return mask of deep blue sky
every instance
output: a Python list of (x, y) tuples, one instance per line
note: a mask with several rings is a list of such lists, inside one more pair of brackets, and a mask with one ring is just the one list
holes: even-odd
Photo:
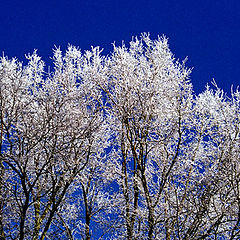
[(122, 40), (126, 42), (130, 41), (133, 35), (139, 35), (143, 32), (150, 32), (152, 38), (164, 34), (169, 38), (170, 48), (177, 58), (183, 59), (188, 56), (187, 66), (194, 68), (191, 78), (196, 92), (204, 91), (204, 86), (214, 78), (220, 87), (229, 92), (232, 84), (236, 87), (239, 83), (240, 69), (240, 0), (234, 0), (120, 0), (30, 0), (0, 0), (0, 51), (10, 57), (15, 56), (22, 61), (25, 54), (38, 48), (38, 54), (42, 56), (45, 61), (49, 62), (54, 45), (61, 46), (64, 50), (69, 43), (78, 46), (83, 50), (89, 49), (91, 45), (103, 47), (105, 55), (111, 51), (113, 42), (120, 44)]

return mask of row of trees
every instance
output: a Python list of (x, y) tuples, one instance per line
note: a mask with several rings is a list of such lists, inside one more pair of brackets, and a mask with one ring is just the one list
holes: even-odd
[(64, 55), (58, 47), (54, 51), (53, 58), (54, 70), (48, 73), (44, 72), (44, 63), (36, 52), (26, 56), (28, 63), (25, 67), (17, 59), (0, 58), (0, 228), (0, 239), (87, 239), (168, 239), (240, 239), (240, 94), (238, 90), (229, 97), (215, 85), (213, 90), (208, 87), (199, 95), (194, 94), (189, 78), (190, 70), (185, 67), (185, 62), (181, 63), (174, 59), (164, 36), (152, 41), (146, 33), (139, 38), (132, 39), (128, 48), (124, 44), (120, 47), (114, 46), (110, 56), (102, 56), (98, 47), (83, 53), (76, 47), (69, 46)]

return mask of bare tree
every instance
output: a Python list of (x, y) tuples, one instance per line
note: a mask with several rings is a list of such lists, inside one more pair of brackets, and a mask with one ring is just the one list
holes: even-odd
[[(13, 76), (7, 72), (6, 76), (2, 76), (2, 81), (7, 83), (11, 87), (3, 89), (8, 93), (2, 93), (3, 105), (9, 99), (9, 106), (2, 108), (1, 129), (1, 143), (6, 149), (1, 150), (1, 161), (7, 171), (8, 195), (11, 200), (5, 203), (5, 210), (11, 213), (4, 216), (6, 221), (5, 228), (5, 235), (14, 238), (25, 239), (31, 237), (35, 239), (45, 239), (49, 231), (58, 227), (54, 225), (54, 219), (59, 217), (58, 211), (68, 192), (74, 185), (75, 180), (88, 163), (93, 154), (98, 156), (104, 149), (104, 140), (99, 137), (99, 132), (103, 131), (99, 103), (97, 97), (93, 98), (93, 93), (83, 72), (81, 77), (76, 74), (83, 65), (75, 66), (73, 60), (80, 56), (75, 54), (74, 50), (70, 46), (67, 54), (64, 58), (57, 48), (54, 54), (55, 72), (43, 79), (43, 61), (35, 54), (27, 56), (29, 63), (26, 68), (12, 66), (13, 61), (8, 61), (3, 57), (2, 61), (6, 66), (2, 65), (2, 72), (15, 71)], [(84, 57), (82, 57), (80, 63), (84, 64)]]
[(52, 72), (44, 73), (44, 63), (36, 53), (26, 56), (29, 63), (25, 66), (15, 59), (1, 58), (0, 63), (0, 186), (0, 239), (132, 239), (238, 239), (240, 235), (240, 168), (239, 164), (240, 94), (237, 90), (229, 97), (213, 83), (214, 90), (207, 86), (205, 91), (198, 95), (194, 94), (189, 77), (191, 70), (174, 58), (169, 48), (166, 37), (160, 37), (156, 40), (151, 40), (148, 34), (144, 34), (139, 38), (133, 38), (128, 47), (124, 44), (119, 47), (114, 45), (113, 52), (107, 57), (101, 56), (101, 50), (97, 47), (83, 53), (76, 47), (69, 46), (64, 54), (56, 47), (53, 57), (54, 68)]

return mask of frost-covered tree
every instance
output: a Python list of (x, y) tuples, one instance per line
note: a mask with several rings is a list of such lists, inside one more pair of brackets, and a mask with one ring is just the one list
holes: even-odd
[(64, 58), (61, 54), (60, 50), (56, 49), (53, 56), (55, 67), (54, 72), (44, 76), (43, 69), (43, 62), (35, 53), (26, 57), (30, 61), (24, 69), (16, 60), (8, 60), (4, 57), (1, 61), (1, 162), (4, 173), (4, 181), (6, 185), (1, 181), (3, 194), (2, 213), (3, 237), (25, 239), (29, 238), (36, 239), (43, 239), (53, 231), (54, 236), (63, 227), (66, 232), (70, 234), (64, 220), (63, 224), (60, 210), (70, 192), (80, 184), (76, 182), (81, 172), (89, 163), (91, 158), (102, 158), (107, 144), (106, 135), (102, 122), (104, 117), (101, 113), (101, 106), (98, 100), (100, 98), (88, 82), (89, 80), (88, 72), (91, 66), (86, 69), (87, 61), (85, 56), (81, 56), (77, 50), (70, 47)]
[(175, 59), (168, 46), (167, 40), (164, 36), (152, 41), (146, 33), (139, 38), (134, 38), (129, 45), (113, 46), (113, 52), (108, 56), (101, 56), (101, 50), (97, 47), (83, 53), (76, 47), (69, 46), (64, 55), (59, 48), (54, 49), (53, 60), (54, 67), (52, 72), (44, 72), (44, 63), (36, 52), (27, 56), (28, 63), (25, 67), (18, 60), (2, 57), (0, 61), (0, 118), (1, 124), (0, 151), (0, 229), (1, 239), (149, 239), (238, 239), (240, 235), (240, 140), (239, 136), (240, 122), (240, 91), (234, 91), (229, 98), (214, 82), (212, 90), (208, 85), (204, 92), (198, 95), (194, 94), (190, 79), (190, 71), (185, 65), (185, 61), (181, 62)]

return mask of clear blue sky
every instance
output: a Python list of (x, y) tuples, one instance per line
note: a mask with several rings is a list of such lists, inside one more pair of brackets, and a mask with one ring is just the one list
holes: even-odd
[(184, 59), (187, 55), (189, 59), (187, 66), (193, 67), (192, 80), (196, 92), (204, 91), (204, 86), (214, 78), (220, 87), (229, 92), (231, 85), (239, 86), (240, 66), (240, 0), (234, 0), (120, 0), (30, 0), (0, 0), (0, 51), (11, 57), (15, 56), (22, 61), (25, 54), (38, 48), (38, 54), (42, 56), (45, 61), (49, 62), (54, 45), (61, 46), (64, 50), (68, 43), (78, 46), (83, 50), (89, 49), (91, 45), (104, 47), (104, 53), (108, 54), (112, 48), (111, 43), (116, 41), (119, 45), (123, 39), (127, 43), (133, 35), (139, 35), (143, 32), (150, 32), (152, 38), (164, 34), (169, 38), (170, 48), (177, 58)]

